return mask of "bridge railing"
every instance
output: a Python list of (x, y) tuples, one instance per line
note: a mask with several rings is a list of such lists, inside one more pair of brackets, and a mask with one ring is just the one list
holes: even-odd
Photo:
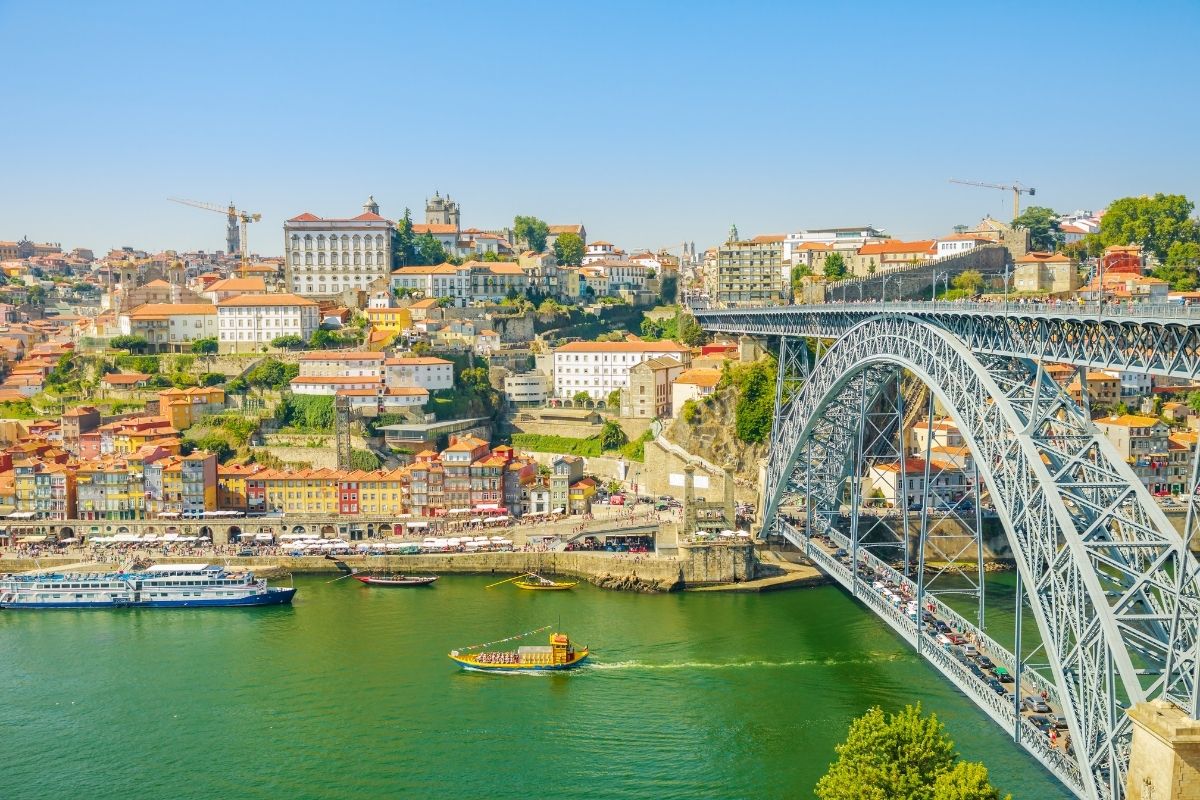
[(1170, 302), (1088, 302), (1064, 301), (1047, 303), (1012, 300), (1005, 301), (949, 301), (841, 302), (833, 300), (818, 304), (697, 310), (701, 316), (736, 316), (748, 313), (772, 315), (800, 312), (823, 313), (831, 310), (861, 313), (952, 313), (1025, 316), (1032, 315), (1071, 318), (1083, 317), (1100, 319), (1129, 318), (1169, 321), (1200, 322), (1200, 305), (1187, 305)]

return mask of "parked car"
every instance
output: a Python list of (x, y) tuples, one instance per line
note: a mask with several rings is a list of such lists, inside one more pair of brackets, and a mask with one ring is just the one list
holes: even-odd
[(1043, 699), (1037, 696), (1025, 696), (1022, 700), (1021, 704), (1022, 710), (1030, 711), (1039, 714), (1046, 714), (1051, 713), (1051, 709)]
[(237, 551), (237, 557), (251, 557), (255, 555), (255, 551), (251, 548), (247, 547), (243, 547)]
[(1051, 713), (1046, 715), (1046, 717), (1053, 728), (1057, 730), (1067, 730), (1068, 725), (1065, 719), (1059, 715)]
[(1028, 718), (1029, 722), (1034, 725), (1037, 729), (1043, 733), (1047, 733), (1050, 731), (1052, 726), (1049, 720), (1046, 716), (1039, 716), (1035, 715)]
[(952, 631), (948, 624), (943, 621), (934, 619), (934, 624), (938, 631), (943, 634), (948, 634)]
[(1006, 688), (995, 678), (987, 678), (986, 682), (989, 687), (998, 694), (1007, 694)]
[(964, 636), (958, 633), (951, 632), (947, 632), (946, 635), (951, 642), (956, 645), (960, 645), (965, 644), (966, 640)]
[(977, 662), (982, 669), (989, 670), (993, 669), (995, 664), (985, 655), (978, 655)]
[(967, 656), (971, 658), (976, 658), (979, 654), (978, 650), (973, 644), (969, 643), (965, 643), (963, 646), (964, 651)]
[(1014, 678), (1006, 670), (1002, 672), (996, 669), (995, 673), (996, 679), (1002, 683), (1014, 683)]

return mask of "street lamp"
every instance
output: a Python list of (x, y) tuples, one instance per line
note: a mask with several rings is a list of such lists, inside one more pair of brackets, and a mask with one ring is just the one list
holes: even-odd
[(888, 281), (892, 276), (884, 274), (883, 278), (882, 287), (881, 302), (886, 303), (886, 290)]
[(1008, 300), (1010, 273), (1011, 266), (1006, 262), (1004, 277), (1004, 312), (1006, 316), (1008, 313)]
[(937, 300), (936, 292), (936, 288), (938, 280), (948, 277), (946, 272), (935, 272), (933, 277), (932, 286), (932, 300)]

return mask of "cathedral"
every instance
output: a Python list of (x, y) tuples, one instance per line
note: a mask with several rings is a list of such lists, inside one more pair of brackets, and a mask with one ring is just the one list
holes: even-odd
[(436, 190), (434, 198), (427, 200), (425, 212), (425, 224), (430, 225), (453, 225), (455, 230), (460, 230), (460, 211), (458, 203), (451, 200), (449, 196), (442, 198)]

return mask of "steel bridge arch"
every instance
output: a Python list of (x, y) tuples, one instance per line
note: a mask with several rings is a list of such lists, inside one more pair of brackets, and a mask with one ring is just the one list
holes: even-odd
[(821, 533), (839, 513), (843, 485), (856, 469), (852, 444), (866, 407), (899, 369), (907, 370), (927, 385), (958, 426), (1000, 517), (1047, 654), (1054, 684), (1071, 729), (1084, 797), (1122, 798), (1132, 729), (1124, 708), (1162, 696), (1190, 709), (1195, 707), (1200, 590), (1193, 579), (1196, 563), (1160, 509), (1107, 439), (1097, 433), (1088, 416), (1029, 360), (974, 353), (952, 333), (925, 320), (899, 315), (880, 315), (851, 328), (823, 355), (800, 390), (779, 411), (767, 467), (764, 523), (772, 526), (783, 496), (800, 491), (806, 498), (806, 535)]

